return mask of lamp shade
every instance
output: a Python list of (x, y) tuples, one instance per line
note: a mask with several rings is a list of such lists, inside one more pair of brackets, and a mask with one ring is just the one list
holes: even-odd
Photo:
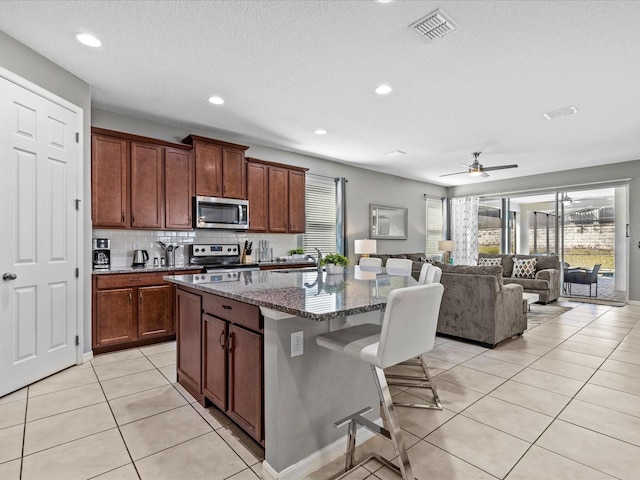
[(450, 252), (454, 250), (454, 242), (450, 240), (441, 240), (439, 241), (438, 242), (438, 250), (441, 251), (446, 252)]
[(355, 254), (376, 254), (377, 244), (376, 240), (366, 239), (360, 239), (354, 241), (354, 250)]

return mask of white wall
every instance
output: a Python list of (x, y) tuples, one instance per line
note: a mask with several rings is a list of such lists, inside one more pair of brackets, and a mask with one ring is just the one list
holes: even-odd
[(82, 281), (83, 315), (84, 320), (83, 339), (83, 352), (91, 351), (91, 271), (92, 267), (91, 258), (91, 225), (90, 216), (91, 212), (90, 177), (90, 146), (91, 104), (90, 85), (28, 48), (0, 30), (0, 66), (24, 78), (82, 108), (84, 112), (84, 131), (82, 135), (84, 144), (83, 160), (84, 176), (83, 181), (84, 185), (81, 204), (84, 228), (83, 237), (85, 247), (78, 252)]
[(489, 182), (485, 182), (450, 188), (449, 193), (451, 197), (488, 194), (493, 195), (507, 195), (513, 192), (537, 189), (550, 189), (561, 186), (567, 187), (604, 182), (616, 182), (620, 180), (628, 179), (628, 191), (630, 236), (627, 240), (629, 256), (629, 299), (633, 302), (640, 302), (640, 208), (636, 208), (640, 203), (640, 159), (628, 162), (612, 163), (607, 165), (555, 172), (551, 174), (546, 174)]

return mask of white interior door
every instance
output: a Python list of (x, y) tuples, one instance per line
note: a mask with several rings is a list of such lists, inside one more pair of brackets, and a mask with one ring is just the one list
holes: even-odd
[(15, 390), (76, 363), (77, 306), (78, 284), (76, 269), (78, 260), (77, 243), (78, 213), (75, 208), (78, 186), (78, 163), (82, 157), (76, 139), (81, 115), (7, 79), (0, 77), (0, 223), (3, 233), (0, 237), (0, 352), (0, 396)]

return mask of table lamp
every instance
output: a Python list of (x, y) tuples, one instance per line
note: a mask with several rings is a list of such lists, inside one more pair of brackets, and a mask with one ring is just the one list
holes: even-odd
[(375, 254), (376, 252), (377, 244), (376, 240), (366, 239), (359, 239), (354, 241), (354, 250), (355, 254), (360, 255), (367, 258), (371, 254)]
[(444, 252), (444, 262), (445, 264), (449, 264), (450, 260), (450, 252), (454, 250), (454, 242), (450, 240), (442, 240), (438, 241), (438, 250)]

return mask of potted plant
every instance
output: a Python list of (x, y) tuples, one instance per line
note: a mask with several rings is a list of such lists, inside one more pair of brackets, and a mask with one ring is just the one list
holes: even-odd
[(304, 257), (304, 250), (301, 248), (297, 248), (293, 249), (290, 249), (289, 251), (289, 255), (291, 255), (293, 259), (300, 259)]
[(331, 253), (333, 254), (328, 254), (321, 259), (320, 265), (325, 267), (327, 274), (339, 274), (343, 273), (344, 269), (348, 264), (349, 262), (348, 258), (340, 254), (336, 253)]

